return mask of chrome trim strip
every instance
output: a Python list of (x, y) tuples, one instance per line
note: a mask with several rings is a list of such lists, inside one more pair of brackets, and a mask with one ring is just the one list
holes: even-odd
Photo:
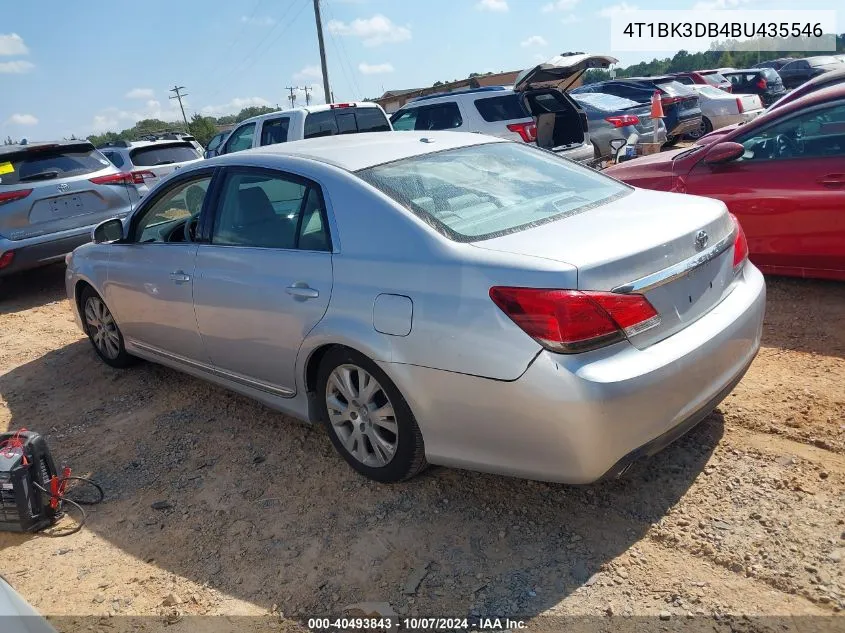
[(694, 269), (718, 257), (733, 245), (737, 234), (735, 227), (728, 235), (708, 249), (692, 257), (677, 263), (669, 267), (626, 284), (613, 288), (611, 292), (620, 294), (643, 293), (673, 281), (684, 276)]
[(197, 361), (192, 360), (154, 347), (134, 340), (126, 340), (129, 345), (143, 351), (186, 365), (199, 369), (205, 372), (240, 384), (244, 386), (276, 395), (289, 399), (295, 395), (295, 391), (250, 378)]

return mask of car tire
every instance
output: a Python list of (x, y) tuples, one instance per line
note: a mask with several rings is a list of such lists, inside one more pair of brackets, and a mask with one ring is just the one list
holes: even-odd
[(688, 133), (687, 136), (691, 139), (696, 140), (713, 131), (713, 128), (711, 123), (707, 117), (702, 117), (702, 123), (697, 131)]
[(125, 368), (137, 362), (137, 358), (127, 353), (124, 344), (124, 339), (116, 321), (104, 301), (90, 286), (86, 286), (81, 293), (79, 307), (83, 327), (97, 355), (107, 364), (115, 368)]
[(394, 483), (412, 478), (427, 467), (422, 434), (406, 401), (389, 377), (369, 358), (349, 348), (337, 347), (326, 353), (319, 365), (316, 387), (316, 398), (321, 419), (335, 448), (353, 469), (369, 478), (384, 483)]

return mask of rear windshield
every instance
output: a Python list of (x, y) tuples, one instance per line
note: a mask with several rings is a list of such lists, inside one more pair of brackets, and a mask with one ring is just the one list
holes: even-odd
[(516, 143), (489, 143), (417, 156), (361, 170), (357, 174), (364, 180), (394, 199), (451, 239), (464, 242), (483, 240), (522, 230), (581, 212), (629, 192), (629, 187), (598, 173), (547, 152)]
[(591, 106), (592, 108), (606, 112), (613, 112), (638, 107), (642, 104), (630, 99), (613, 95), (601, 93), (585, 93), (581, 94), (571, 94), (579, 104)]
[(676, 81), (671, 80), (659, 81), (655, 81), (655, 84), (659, 86), (659, 88), (669, 96), (689, 96), (693, 93), (691, 89)]
[(711, 73), (701, 73), (706, 82), (711, 85), (716, 86), (726, 83), (727, 80), (722, 74), (715, 72)]
[(162, 145), (153, 145), (139, 148), (130, 151), (130, 157), (134, 165), (139, 166), (154, 166), (171, 164), (199, 159), (200, 157), (195, 148), (189, 143), (185, 143)]
[(88, 149), (78, 146), (76, 147), (41, 149), (35, 148), (9, 154), (0, 154), (0, 187), (14, 185), (21, 183), (83, 175), (95, 172), (111, 166), (110, 162), (98, 151), (92, 147)]
[(490, 122), (524, 119), (531, 116), (525, 109), (519, 96), (515, 94), (493, 97), (489, 98), (476, 99), (474, 103), (479, 113), (485, 121)]
[(376, 107), (351, 107), (311, 113), (307, 115), (304, 125), (304, 139), (339, 134), (362, 132), (389, 131), (392, 127), (381, 109)]

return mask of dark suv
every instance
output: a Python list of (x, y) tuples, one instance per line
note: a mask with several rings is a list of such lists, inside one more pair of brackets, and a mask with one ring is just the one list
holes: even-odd
[(733, 84), (733, 94), (755, 94), (760, 96), (762, 102), (765, 108), (784, 95), (786, 90), (778, 71), (771, 68), (754, 68), (750, 69), (733, 71), (724, 73), (725, 77)]
[(666, 128), (668, 144), (675, 144), (684, 134), (700, 129), (702, 118), (698, 95), (691, 89), (675, 80), (672, 76), (630, 78), (593, 83), (582, 86), (571, 91), (573, 93), (605, 93), (633, 100), (642, 104), (650, 103), (653, 94), (657, 91), (660, 95)]

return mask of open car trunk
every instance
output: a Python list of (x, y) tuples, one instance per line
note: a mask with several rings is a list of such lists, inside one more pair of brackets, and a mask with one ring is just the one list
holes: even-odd
[(525, 107), (535, 120), (537, 129), (537, 145), (542, 148), (554, 150), (582, 144), (586, 140), (587, 127), (587, 116), (574, 101), (565, 94), (565, 90), (576, 82), (590, 68), (607, 68), (619, 60), (609, 56), (580, 53), (563, 53), (524, 71), (517, 77), (514, 86), (516, 92), (522, 93)]
[(542, 148), (551, 150), (581, 144), (585, 141), (585, 133), (587, 129), (586, 116), (571, 99), (555, 88), (531, 90), (523, 94), (524, 106), (535, 120), (537, 131), (537, 145)]

